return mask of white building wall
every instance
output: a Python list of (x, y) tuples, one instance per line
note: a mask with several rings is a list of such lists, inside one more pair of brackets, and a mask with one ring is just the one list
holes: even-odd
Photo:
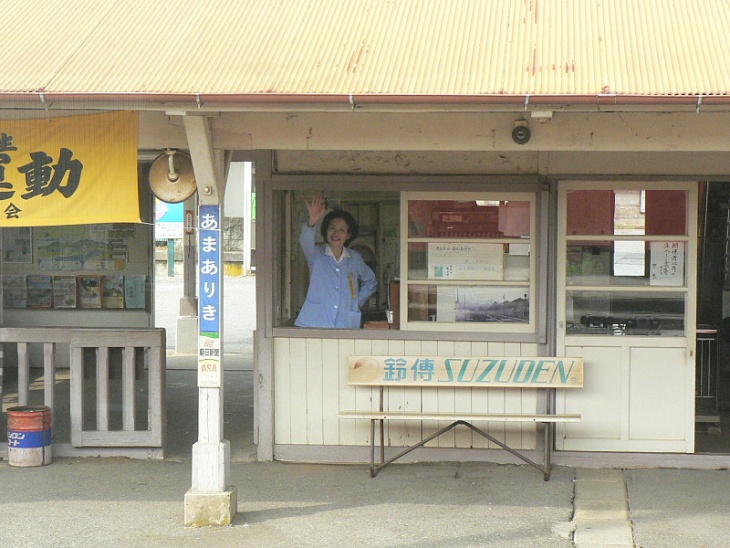
[[(338, 419), (339, 410), (378, 410), (378, 389), (347, 386), (347, 360), (349, 355), (500, 356), (537, 356), (537, 345), (525, 343), (415, 340), (335, 339), (277, 337), (274, 342), (275, 445), (367, 446), (370, 442), (370, 422), (366, 420)], [(527, 413), (538, 413), (536, 391), (513, 389), (416, 389), (392, 388), (386, 391), (386, 405), (393, 410), (440, 412), (468, 411)], [(386, 446), (403, 447), (414, 444), (447, 424), (433, 421), (392, 421), (386, 422)], [(536, 428), (534, 424), (518, 423), (514, 425), (475, 422), (477, 426), (516, 449), (536, 449)], [(425, 447), (470, 448), (495, 448), (494, 444), (467, 429), (454, 429), (430, 442)]]

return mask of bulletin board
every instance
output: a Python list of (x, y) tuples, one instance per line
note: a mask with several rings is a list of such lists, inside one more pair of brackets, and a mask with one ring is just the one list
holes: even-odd
[(2, 299), (3, 309), (53, 310), (60, 309), (67, 312), (76, 309), (136, 310), (150, 311), (149, 275), (150, 271), (151, 227), (141, 224), (112, 223), (85, 225), (2, 229)]

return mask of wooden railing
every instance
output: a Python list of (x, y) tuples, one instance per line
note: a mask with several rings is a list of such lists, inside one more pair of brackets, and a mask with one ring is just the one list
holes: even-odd
[[(165, 432), (165, 330), (153, 328), (0, 328), (0, 341), (4, 350), (0, 356), (0, 402), (3, 401), (3, 368), (7, 385), (8, 369), (17, 365), (17, 405), (41, 404), (51, 408), (54, 433), (61, 430), (70, 431), (70, 441), (57, 441), (54, 434), (53, 453), (57, 456), (126, 456), (134, 458), (160, 458), (164, 456)], [(33, 369), (37, 368), (40, 354), (43, 362), (42, 402), (32, 401), (31, 379)], [(69, 369), (62, 371), (58, 367), (60, 352), (67, 348)], [(69, 394), (57, 394), (55, 386), (68, 378)], [(0, 443), (0, 457), (7, 456), (7, 443)], [(8, 359), (14, 347), (17, 364)], [(7, 401), (0, 416), (5, 425)]]

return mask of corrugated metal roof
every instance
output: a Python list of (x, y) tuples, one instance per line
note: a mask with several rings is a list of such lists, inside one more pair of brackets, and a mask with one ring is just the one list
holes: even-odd
[(39, 92), (46, 94), (126, 94), (259, 96), (263, 99), (296, 96), (466, 97), (555, 96), (689, 96), (730, 95), (730, 2), (724, 0), (436, 0), (24, 0), (3, 5), (0, 39), (0, 94)]

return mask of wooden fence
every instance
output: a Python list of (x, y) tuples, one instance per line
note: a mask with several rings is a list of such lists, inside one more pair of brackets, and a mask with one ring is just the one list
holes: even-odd
[[(51, 408), (53, 432), (70, 431), (69, 441), (58, 441), (54, 433), (53, 452), (55, 456), (125, 456), (133, 458), (163, 458), (165, 439), (165, 330), (154, 328), (0, 328), (0, 342), (3, 348), (0, 354), (0, 402), (3, 402), (3, 384), (9, 385), (9, 368), (17, 367), (17, 402), (13, 402), (9, 391), (0, 417), (6, 425), (6, 408), (12, 405), (43, 405)], [(32, 382), (33, 375), (39, 368), (42, 359), (42, 402), (30, 400), (41, 389), (39, 380)], [(7, 443), (0, 443), (0, 457), (7, 457)], [(68, 379), (68, 393), (59, 393), (57, 387), (65, 385)], [(68, 370), (57, 367), (60, 360), (69, 364)], [(68, 351), (68, 361), (58, 359), (63, 351)]]

